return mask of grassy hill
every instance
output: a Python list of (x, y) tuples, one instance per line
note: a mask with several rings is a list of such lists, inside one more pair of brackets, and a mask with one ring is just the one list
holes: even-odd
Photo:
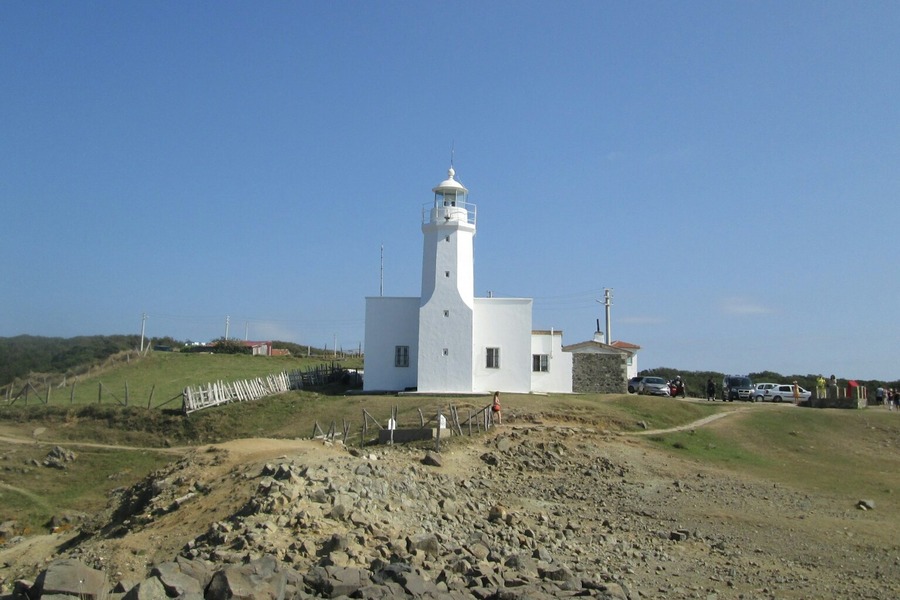
[[(283, 371), (302, 370), (327, 362), (319, 357), (269, 357), (240, 354), (217, 354), (166, 352), (152, 352), (144, 356), (129, 351), (113, 357), (103, 364), (91, 368), (82, 374), (66, 378), (64, 382), (46, 386), (34, 381), (36, 390), (29, 390), (27, 404), (45, 403), (54, 406), (105, 404), (152, 407), (181, 408), (180, 396), (185, 387), (202, 385), (220, 380), (226, 382), (263, 376)], [(341, 363), (351, 368), (362, 367), (360, 358)], [(24, 395), (16, 401), (17, 405), (26, 404)]]
[[(383, 425), (395, 409), (401, 426), (417, 425), (422, 415), (430, 419), (440, 407), (446, 414), (452, 404), (464, 419), (491, 403), (487, 396), (454, 397), (345, 395), (325, 390), (292, 391), (254, 402), (226, 405), (185, 416), (157, 408), (179, 408), (181, 389), (217, 380), (232, 381), (321, 364), (321, 359), (157, 352), (144, 357), (125, 355), (51, 389), (47, 404), (45, 394), (9, 405), (0, 399), (0, 522), (12, 519), (27, 524), (30, 531), (42, 531), (50, 518), (68, 511), (92, 512), (103, 507), (112, 488), (129, 485), (194, 446), (242, 438), (309, 438), (316, 427), (350, 432), (349, 443), (357, 445), (376, 436), (377, 425), (370, 423), (369, 438), (361, 439), (365, 411)], [(689, 402), (629, 395), (504, 395), (504, 424), (527, 424), (535, 421), (573, 423), (629, 436), (623, 439), (698, 462), (820, 492), (871, 497), (882, 505), (894, 507), (900, 484), (900, 415), (880, 407), (860, 410), (816, 410), (758, 404)], [(78, 451), (79, 458), (64, 471), (38, 466), (56, 444)], [(723, 412), (737, 413), (712, 424), (683, 431), (668, 430)], [(360, 367), (359, 359), (344, 366)], [(129, 405), (124, 407), (126, 381)], [(645, 429), (658, 431), (641, 437)], [(462, 438), (447, 443), (466, 443)]]

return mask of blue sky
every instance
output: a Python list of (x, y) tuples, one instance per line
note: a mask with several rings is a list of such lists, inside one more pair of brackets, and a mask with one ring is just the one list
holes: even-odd
[(229, 334), (355, 349), (363, 342), (365, 297), (379, 294), (380, 247), (384, 245), (384, 295), (418, 296), (421, 270), (421, 208), (446, 174), (452, 146), (456, 173), (477, 206), (476, 295), (534, 297), (534, 327), (563, 329), (565, 344), (591, 339), (605, 286), (613, 289), (612, 337), (640, 345), (639, 366), (735, 372), (834, 373), (842, 378), (900, 378), (900, 290), (897, 243), (900, 238), (900, 4), (893, 2), (591, 2), (4, 2), (0, 4), (0, 200), (3, 214), (0, 336), (140, 333), (141, 313), (147, 313), (147, 334), (202, 341)]

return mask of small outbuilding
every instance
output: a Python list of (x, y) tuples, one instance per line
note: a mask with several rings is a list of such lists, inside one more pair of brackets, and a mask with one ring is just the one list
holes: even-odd
[(620, 341), (606, 343), (602, 332), (597, 332), (591, 340), (562, 347), (562, 351), (572, 353), (572, 391), (576, 393), (626, 393), (628, 379), (637, 375), (637, 356), (640, 346)]

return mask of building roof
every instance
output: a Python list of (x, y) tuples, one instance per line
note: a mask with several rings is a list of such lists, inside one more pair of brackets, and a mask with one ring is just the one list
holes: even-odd
[(638, 345), (633, 344), (626, 342), (617, 340), (610, 343), (611, 346), (622, 349), (631, 350), (638, 350), (642, 348)]
[(452, 166), (448, 170), (448, 178), (442, 182), (431, 191), (436, 192), (451, 189), (460, 190), (464, 192), (468, 191), (463, 185), (454, 179), (455, 175), (455, 171)]
[(634, 350), (623, 348), (617, 348), (616, 346), (593, 340), (577, 343), (562, 347), (562, 351), (577, 353), (594, 353), (623, 354), (630, 355), (634, 353)]

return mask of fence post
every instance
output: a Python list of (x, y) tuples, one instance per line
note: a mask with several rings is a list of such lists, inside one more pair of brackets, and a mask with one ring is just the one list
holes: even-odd
[(52, 386), (48, 384), (47, 387), (45, 399), (45, 404), (49, 406), (50, 398), (50, 391)]
[(437, 413), (437, 433), (435, 439), (435, 451), (439, 453), (440, 451), (441, 431), (441, 427), (442, 409), (438, 406)]
[(98, 383), (98, 404), (102, 403), (101, 402), (102, 394), (102, 383)]
[(129, 388), (127, 380), (125, 380), (125, 406), (127, 407), (129, 404)]
[(362, 448), (364, 445), (368, 430), (368, 420), (366, 416), (366, 411), (367, 410), (363, 409), (363, 422), (360, 447)]
[(76, 385), (77, 382), (73, 381), (73, 383), (71, 387), (70, 396), (70, 404), (73, 404), (74, 402), (75, 389)]
[(148, 407), (147, 405), (148, 411), (151, 407), (152, 401), (155, 389), (155, 384), (153, 384), (151, 388), (151, 389), (148, 401)]

